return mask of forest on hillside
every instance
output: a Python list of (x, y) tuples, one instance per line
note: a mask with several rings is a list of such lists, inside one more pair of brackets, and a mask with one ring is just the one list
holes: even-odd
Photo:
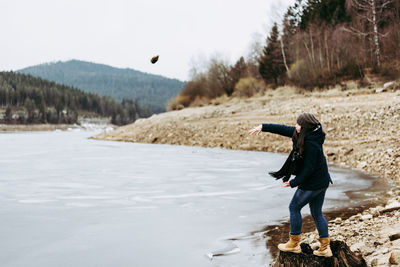
[(78, 123), (78, 115), (83, 114), (89, 114), (104, 117), (110, 117), (113, 124), (122, 125), (134, 122), (138, 117), (147, 117), (151, 114), (148, 109), (144, 108), (136, 101), (125, 99), (120, 103), (118, 103), (110, 97), (84, 92), (76, 88), (59, 84), (29, 75), (12, 72), (0, 72), (0, 104), (5, 113), (0, 118), (0, 123), (13, 124), (48, 123), (56, 124), (63, 123), (69, 124)]
[(77, 60), (70, 60), (65, 62), (60, 62), (47, 63), (29, 67), (18, 71), (18, 72), (31, 75), (62, 84), (73, 86), (87, 92), (94, 93), (103, 96), (110, 96), (117, 101), (121, 101), (124, 99), (137, 99), (144, 106), (148, 107), (151, 113), (160, 113), (166, 110), (166, 101), (175, 97), (183, 87), (183, 82), (176, 79), (172, 79), (157, 75), (145, 73), (131, 69), (126, 69), (112, 67), (107, 65)]
[(251, 53), (246, 59), (242, 57), (232, 65), (217, 56), (210, 59), (206, 67), (201, 70), (193, 69), (191, 77), (182, 90), (168, 105), (168, 110), (178, 109), (192, 105), (198, 105), (205, 101), (224, 95), (250, 96), (267, 88), (273, 88), (284, 85), (291, 85), (307, 90), (330, 87), (347, 80), (357, 80), (360, 87), (368, 85), (365, 77), (366, 71), (384, 79), (397, 79), (400, 75), (400, 0), (296, 0), (294, 4), (287, 9), (281, 21), (274, 23), (262, 48)]

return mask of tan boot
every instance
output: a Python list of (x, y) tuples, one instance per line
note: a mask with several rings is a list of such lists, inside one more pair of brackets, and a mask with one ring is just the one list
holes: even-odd
[(290, 239), (289, 240), (287, 243), (278, 245), (278, 249), (282, 251), (289, 252), (297, 253), (301, 253), (300, 241), (301, 235), (291, 235), (289, 234)]
[(313, 254), (317, 256), (331, 257), (332, 256), (332, 252), (330, 246), (330, 239), (328, 238), (319, 238), (320, 246), (318, 250), (313, 251)]

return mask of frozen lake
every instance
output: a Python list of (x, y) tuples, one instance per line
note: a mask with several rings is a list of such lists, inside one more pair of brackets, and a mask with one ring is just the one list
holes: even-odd
[[(120, 266), (154, 267), (165, 266), (199, 267), (210, 266), (265, 266), (272, 260), (266, 248), (262, 233), (257, 231), (265, 226), (288, 219), (288, 206), (295, 189), (281, 187), (267, 172), (281, 167), (287, 155), (261, 152), (240, 151), (210, 148), (101, 141), (86, 139), (95, 132), (70, 132), (8, 133), (0, 134), (0, 169), (0, 258), (1, 266), (18, 267), (36, 266), (40, 267), (67, 266), (81, 267)], [(328, 189), (324, 209), (347, 207), (375, 197), (373, 194), (350, 199), (345, 192), (349, 190), (358, 191), (371, 185), (373, 179), (366, 179), (354, 171), (329, 167), (334, 184)], [(207, 254), (219, 251), (229, 254), (210, 259)], [(308, 205), (303, 211), (308, 214)]]

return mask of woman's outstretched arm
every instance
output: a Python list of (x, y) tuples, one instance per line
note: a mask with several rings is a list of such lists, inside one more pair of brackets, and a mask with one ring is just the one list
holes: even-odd
[(254, 128), (249, 131), (249, 134), (254, 134), (254, 133), (258, 134), (261, 132), (268, 132), (277, 134), (288, 137), (292, 137), (294, 132), (295, 128), (294, 126), (288, 126), (280, 124), (274, 124), (264, 123)]

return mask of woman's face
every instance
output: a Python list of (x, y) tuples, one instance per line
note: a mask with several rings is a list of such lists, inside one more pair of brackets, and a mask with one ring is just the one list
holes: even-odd
[(296, 123), (296, 125), (295, 125), (297, 133), (300, 133), (301, 127), (300, 125)]

